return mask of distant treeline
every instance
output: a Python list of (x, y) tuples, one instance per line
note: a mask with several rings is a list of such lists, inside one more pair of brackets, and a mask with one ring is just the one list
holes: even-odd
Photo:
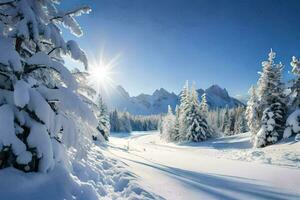
[(131, 115), (130, 113), (126, 112), (122, 112), (115, 110), (114, 111), (110, 113), (110, 125), (111, 123), (110, 130), (112, 132), (123, 132), (140, 131), (144, 131), (157, 130), (158, 128), (158, 124), (160, 120), (160, 115), (150, 115), (146, 116), (138, 115)]

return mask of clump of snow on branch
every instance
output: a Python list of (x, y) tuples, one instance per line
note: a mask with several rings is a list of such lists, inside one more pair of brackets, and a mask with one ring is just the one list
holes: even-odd
[(284, 132), (284, 138), (288, 138), (289, 137), (293, 134), (296, 134), (300, 133), (300, 110), (298, 109), (296, 110), (292, 113), (291, 113), (287, 119), (286, 124), (286, 128)]

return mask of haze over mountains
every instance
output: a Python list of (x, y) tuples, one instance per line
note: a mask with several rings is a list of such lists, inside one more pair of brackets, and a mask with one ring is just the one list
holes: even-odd
[[(159, 114), (167, 112), (167, 106), (170, 105), (174, 109), (176, 105), (179, 101), (179, 93), (178, 95), (172, 92), (168, 92), (168, 91), (162, 88), (155, 90), (152, 95), (146, 94), (141, 94), (137, 96), (130, 96), (128, 92), (121, 86), (119, 84), (113, 92), (108, 95), (104, 95), (103, 98), (107, 105), (110, 110), (116, 109), (120, 111), (127, 111), (132, 114), (141, 115)], [(230, 108), (235, 106), (244, 105), (242, 102), (230, 96), (229, 95), (226, 89), (224, 89), (217, 85), (213, 85), (206, 89), (198, 89), (199, 100), (201, 100), (201, 96), (206, 93), (208, 105), (212, 108), (216, 108), (218, 107), (223, 108), (227, 106)]]

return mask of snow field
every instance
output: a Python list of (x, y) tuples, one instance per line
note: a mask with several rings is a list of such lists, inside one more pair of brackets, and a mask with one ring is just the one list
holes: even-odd
[[(96, 200), (100, 199), (111, 200), (128, 199), (133, 200), (162, 199), (159, 197), (146, 191), (137, 184), (135, 175), (124, 168), (124, 165), (115, 159), (107, 158), (103, 156), (102, 152), (106, 151), (95, 145), (91, 149), (87, 156), (87, 159), (78, 161), (77, 159), (74, 159), (68, 163), (58, 163), (52, 171), (48, 173), (25, 173), (13, 168), (7, 168), (0, 171), (0, 187), (1, 199), (9, 200), (11, 199), (34, 200), (54, 200), (58, 199), (75, 200)], [(73, 158), (74, 152), (69, 151), (69, 156)]]
[[(199, 143), (174, 144), (165, 142), (161, 140), (158, 133), (136, 135), (135, 132), (133, 136), (125, 137), (118, 137), (113, 134), (110, 140), (111, 144), (107, 153), (108, 156), (120, 159), (127, 165), (127, 168), (137, 174), (139, 183), (148, 190), (160, 195), (164, 198), (173, 200), (184, 199), (271, 199), (300, 199), (300, 171), (297, 167), (297, 161), (289, 159), (287, 155), (300, 156), (299, 143), (287, 142), (269, 146), (274, 148), (277, 146), (278, 151), (274, 151), (268, 147), (258, 150), (251, 147), (249, 134), (243, 134), (227, 137), (209, 140)], [(270, 156), (273, 162), (266, 162)], [(254, 162), (244, 162), (247, 161), (254, 161), (257, 157), (261, 157)], [(245, 159), (248, 155), (251, 159)], [(290, 154), (293, 150), (294, 154)]]

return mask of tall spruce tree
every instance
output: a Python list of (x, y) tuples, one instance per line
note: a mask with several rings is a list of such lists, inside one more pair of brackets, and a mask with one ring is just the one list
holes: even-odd
[(245, 112), (245, 116), (247, 121), (247, 124), (250, 130), (251, 136), (251, 140), (253, 144), (254, 139), (256, 134), (260, 128), (260, 122), (261, 118), (259, 118), (259, 114), (258, 105), (259, 105), (258, 98), (256, 92), (256, 88), (253, 86), (252, 86), (249, 91), (250, 97), (247, 103), (247, 107)]
[(108, 111), (106, 106), (104, 102), (103, 101), (102, 97), (99, 94), (97, 100), (98, 115), (97, 113), (98, 124), (97, 129), (105, 139), (106, 140), (108, 140), (110, 131), (110, 120)]
[(263, 147), (274, 143), (278, 141), (282, 137), (284, 128), (285, 117), (286, 113), (284, 89), (283, 84), (281, 81), (281, 75), (283, 67), (282, 63), (275, 64), (274, 60), (276, 56), (275, 52), (270, 51), (268, 60), (262, 63), (263, 69), (260, 78), (258, 82), (258, 87), (257, 94), (259, 102), (258, 107), (258, 116), (261, 117), (260, 128), (254, 139), (254, 145), (257, 147)]
[(226, 127), (224, 132), (226, 136), (227, 135), (231, 135), (235, 134), (235, 128), (236, 120), (236, 116), (235, 109), (231, 109), (229, 113), (229, 117), (227, 127)]
[(291, 73), (292, 72), (294, 76), (294, 78), (292, 81), (292, 85), (290, 89), (291, 91), (289, 95), (289, 112), (290, 114), (286, 122), (286, 127), (284, 133), (284, 138), (287, 138), (293, 135), (299, 134), (300, 132), (300, 61), (294, 56), (293, 55), (291, 63), (292, 69)]
[(171, 138), (173, 142), (174, 141), (179, 141), (180, 139), (180, 133), (179, 135), (180, 125), (179, 121), (180, 115), (179, 117), (180, 113), (179, 107), (180, 106), (176, 105), (175, 112), (175, 116), (174, 127)]
[(164, 116), (162, 123), (162, 132), (161, 134), (162, 138), (166, 140), (167, 141), (173, 141), (173, 137), (175, 126), (175, 117), (173, 113), (172, 109), (170, 105), (168, 105), (168, 111), (166, 115), (167, 116)]
[(179, 108), (180, 112), (179, 117), (179, 138), (184, 140), (185, 138), (186, 132), (188, 129), (189, 120), (188, 118), (188, 114), (190, 111), (190, 94), (189, 89), (188, 82), (187, 80), (184, 86), (180, 95), (180, 104)]
[(202, 116), (206, 118), (208, 113), (209, 109), (206, 98), (206, 93), (205, 93), (201, 96), (200, 111), (202, 115)]
[(300, 63), (299, 59), (298, 59), (294, 56), (293, 55), (292, 59), (291, 63), (290, 63), (292, 67), (292, 71), (291, 72), (293, 73), (294, 77), (292, 84), (290, 96), (290, 106), (292, 110), (299, 109), (300, 107)]
[(110, 128), (111, 132), (120, 132), (120, 128), (121, 124), (118, 113), (119, 112), (115, 109), (114, 111), (110, 113), (110, 126), (111, 124)]
[(187, 120), (185, 121), (189, 124), (186, 124), (187, 129), (184, 138), (185, 141), (192, 141), (197, 142), (205, 140), (210, 137), (211, 137), (212, 134), (210, 129), (204, 116), (203, 117), (200, 111), (200, 107), (198, 98), (198, 94), (194, 86), (191, 88), (190, 97), (190, 108), (186, 114)]
[(226, 106), (225, 111), (223, 117), (222, 132), (226, 135), (229, 131), (229, 125), (230, 115), (228, 106)]

